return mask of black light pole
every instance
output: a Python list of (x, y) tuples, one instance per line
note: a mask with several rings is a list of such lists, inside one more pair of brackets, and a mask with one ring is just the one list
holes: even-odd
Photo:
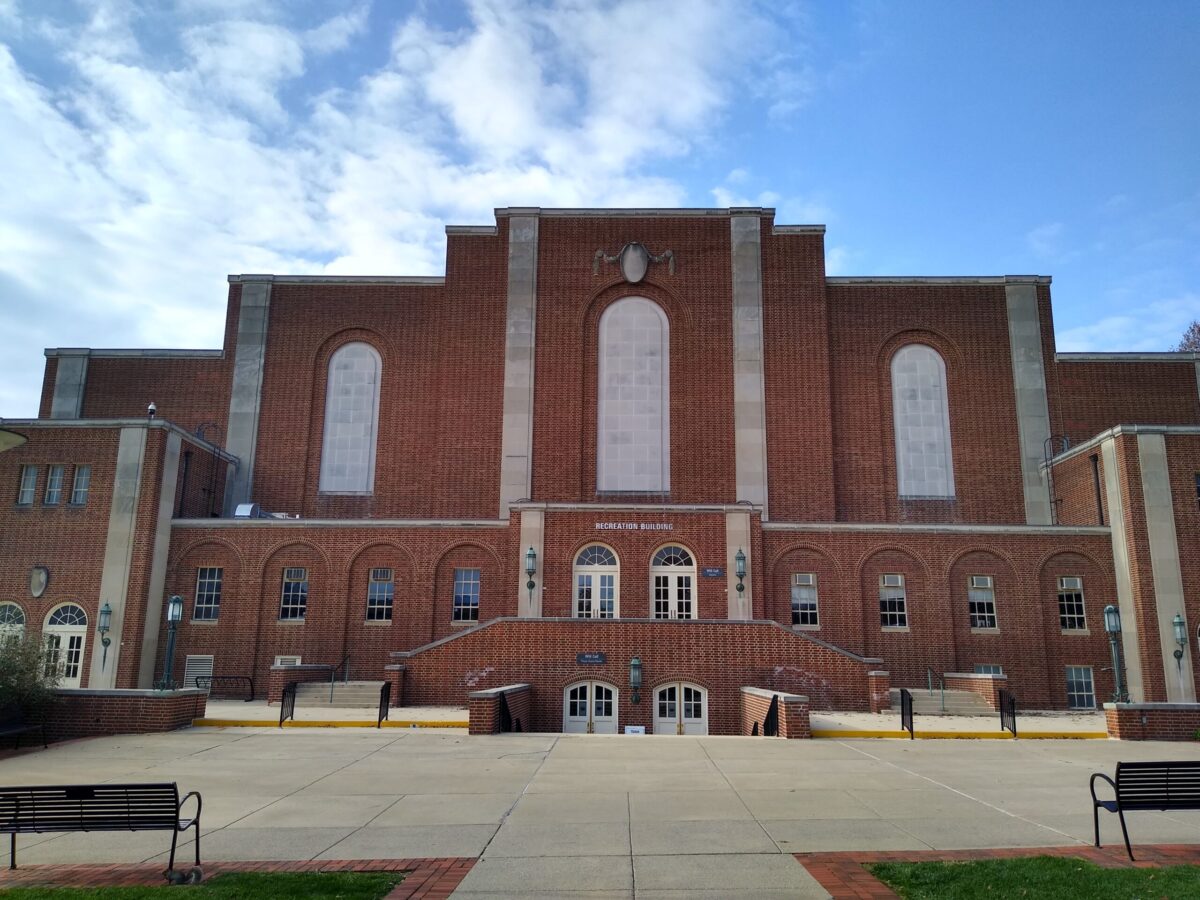
[(1121, 632), (1120, 614), (1116, 606), (1110, 604), (1104, 608), (1104, 627), (1109, 639), (1112, 658), (1115, 683), (1115, 688), (1113, 698), (1113, 703), (1129, 703), (1129, 697), (1127, 691), (1125, 690), (1119, 643)]
[(175, 686), (173, 675), (173, 661), (175, 646), (177, 625), (182, 618), (183, 606), (183, 599), (177, 595), (173, 595), (169, 598), (167, 606), (168, 638), (164, 661), (164, 666), (161, 679), (156, 686), (158, 690), (173, 690)]

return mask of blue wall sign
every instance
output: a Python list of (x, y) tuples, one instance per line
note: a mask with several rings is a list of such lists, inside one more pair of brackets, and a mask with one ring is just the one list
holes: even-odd
[(725, 573), (724, 568), (718, 567), (705, 567), (702, 571), (703, 577), (708, 577), (713, 578), (724, 577)]
[(576, 659), (578, 665), (601, 665), (606, 663), (606, 654), (599, 652), (591, 652), (589, 653), (578, 653)]

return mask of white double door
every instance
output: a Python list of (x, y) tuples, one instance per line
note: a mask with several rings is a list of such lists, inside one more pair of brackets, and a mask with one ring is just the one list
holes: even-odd
[(62, 688), (79, 688), (82, 680), (82, 663), (86, 630), (82, 629), (47, 628), (43, 634), (46, 648), (46, 676), (57, 672), (60, 680), (58, 686)]
[(567, 733), (618, 734), (618, 689), (608, 683), (588, 680), (570, 685), (564, 691), (563, 731)]
[(666, 573), (656, 573), (652, 574), (653, 584), (653, 619), (694, 619), (693, 594), (693, 574), (678, 574), (670, 571)]
[(685, 683), (672, 683), (658, 687), (655, 692), (654, 727), (654, 734), (708, 735), (708, 710), (707, 691), (701, 687)]

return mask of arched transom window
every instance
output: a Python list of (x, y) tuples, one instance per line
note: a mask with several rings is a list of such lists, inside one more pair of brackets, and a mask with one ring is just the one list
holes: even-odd
[(660, 306), (644, 298), (630, 297), (615, 302), (604, 311), (599, 323), (599, 385), (597, 443), (597, 491), (606, 492), (656, 493), (669, 491), (670, 430), (669, 417), (669, 324)]
[(940, 354), (928, 345), (912, 344), (901, 348), (892, 358), (891, 371), (898, 490), (901, 497), (926, 498), (953, 498), (955, 494), (945, 363)]
[(575, 596), (573, 615), (578, 618), (616, 618), (619, 614), (619, 573), (617, 556), (609, 548), (602, 545), (591, 545), (586, 547), (577, 555), (574, 566)]
[(20, 606), (11, 602), (0, 602), (0, 644), (14, 638), (19, 638), (23, 635), (26, 621), (24, 612)]
[(651, 566), (652, 616), (657, 619), (690, 619), (695, 617), (694, 592), (696, 569), (693, 557), (689, 551), (680, 546), (668, 545), (657, 551), (653, 557)]
[(368, 494), (373, 492), (380, 392), (381, 360), (378, 352), (367, 343), (353, 342), (338, 348), (329, 361), (319, 488), (321, 492), (334, 493)]

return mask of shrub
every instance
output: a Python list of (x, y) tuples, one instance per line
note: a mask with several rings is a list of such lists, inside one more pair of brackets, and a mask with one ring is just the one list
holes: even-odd
[(27, 636), (23, 638), (0, 640), (0, 697), (4, 698), (5, 705), (11, 702), (19, 706), (28, 714), (33, 715), (45, 709), (54, 699), (54, 691), (60, 678), (56, 666), (50, 664), (50, 655), (41, 640), (34, 636)]

